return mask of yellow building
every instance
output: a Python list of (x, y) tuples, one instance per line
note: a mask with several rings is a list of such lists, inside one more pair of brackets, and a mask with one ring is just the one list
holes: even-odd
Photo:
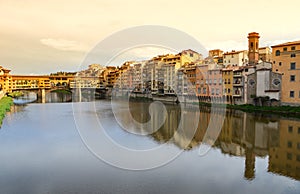
[(38, 76), (20, 75), (12, 75), (12, 82), (11, 80), (12, 86), (12, 90), (25, 89), (49, 89), (51, 88), (49, 76)]
[(272, 68), (274, 72), (283, 73), (282, 78), (282, 93), (281, 100), (282, 104), (295, 105), (300, 105), (300, 41), (294, 41), (272, 46), (272, 52), (273, 66)]
[(219, 49), (215, 49), (213, 50), (209, 50), (209, 57), (212, 57), (215, 63), (219, 64), (223, 64), (223, 51)]
[(9, 74), (10, 70), (6, 69), (1, 66), (0, 67), (0, 98), (2, 98), (7, 92), (11, 92), (12, 87), (11, 82), (11, 76)]
[(223, 86), (224, 91), (223, 92), (223, 96), (225, 99), (227, 103), (233, 103), (233, 68), (231, 67), (226, 68), (222, 69)]

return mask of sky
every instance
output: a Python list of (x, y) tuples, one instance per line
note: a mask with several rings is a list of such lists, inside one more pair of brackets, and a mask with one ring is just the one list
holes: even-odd
[[(260, 33), (260, 46), (269, 46), (289, 41), (300, 40), (300, 24), (298, 20), (300, 16), (299, 8), (300, 2), (296, 0), (275, 0), (271, 1), (249, 0), (211, 0), (207, 1), (199, 0), (182, 1), (178, 0), (167, 1), (163, 0), (126, 0), (92, 0), (88, 1), (78, 0), (69, 1), (49, 0), (40, 1), (36, 0), (0, 0), (0, 65), (12, 70), (11, 74), (46, 74), (58, 71), (76, 71), (89, 53), (99, 42), (117, 32), (132, 27), (144, 25), (159, 25), (177, 29), (186, 33), (196, 39), (207, 49), (220, 49), (226, 51), (247, 49), (247, 34), (254, 31)], [(149, 52), (149, 48), (146, 48), (147, 57), (162, 53), (160, 48), (155, 52)], [(117, 40), (112, 46), (118, 47)], [(172, 38), (172, 32), (168, 35)]]

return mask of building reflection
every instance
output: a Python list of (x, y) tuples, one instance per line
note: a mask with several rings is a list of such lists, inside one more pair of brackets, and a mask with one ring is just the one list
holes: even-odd
[[(227, 110), (222, 129), (213, 147), (220, 150), (224, 154), (245, 158), (245, 162), (244, 179), (251, 180), (255, 178), (255, 166), (256, 158), (268, 158), (268, 172), (283, 175), (300, 181), (300, 119), (295, 119), (281, 118), (280, 116), (272, 115), (262, 115), (258, 113), (246, 113), (234, 110)], [(198, 148), (206, 132), (211, 119), (216, 117), (216, 115), (212, 115), (210, 107), (201, 107), (201, 114), (196, 116), (196, 109), (191, 107), (185, 108), (181, 110), (180, 106), (171, 105), (167, 106), (167, 116), (166, 120), (161, 128), (150, 135), (155, 141), (162, 143), (172, 143), (181, 149), (189, 150)], [(134, 103), (131, 113), (136, 120), (141, 122), (145, 122), (149, 120), (151, 116), (152, 128), (158, 127), (156, 123), (161, 119), (156, 111), (150, 116), (147, 108), (144, 103)], [(180, 121), (182, 121), (182, 131), (177, 131)], [(196, 122), (198, 125), (196, 131), (193, 131)], [(198, 118), (198, 122), (194, 121)]]

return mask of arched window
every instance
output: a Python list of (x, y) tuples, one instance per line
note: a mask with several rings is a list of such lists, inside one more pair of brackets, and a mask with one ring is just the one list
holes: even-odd
[(276, 56), (280, 56), (280, 50), (276, 50), (275, 54)]

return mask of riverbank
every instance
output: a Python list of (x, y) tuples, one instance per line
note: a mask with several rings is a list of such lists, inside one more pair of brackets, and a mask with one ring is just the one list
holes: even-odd
[(0, 126), (1, 128), (2, 122), (6, 114), (6, 112), (8, 112), (9, 111), (11, 106), (13, 105), (13, 101), (11, 97), (4, 97), (0, 99)]
[[(256, 106), (248, 104), (240, 105), (222, 104), (214, 104), (214, 106), (219, 107), (224, 107), (231, 109), (240, 110), (246, 112), (257, 112), (266, 113), (279, 114), (283, 116), (293, 117), (297, 117), (300, 118), (300, 107), (288, 106), (278, 106), (274, 107), (264, 106)], [(199, 102), (199, 105), (202, 106), (212, 106), (212, 104), (211, 103), (203, 102)]]

